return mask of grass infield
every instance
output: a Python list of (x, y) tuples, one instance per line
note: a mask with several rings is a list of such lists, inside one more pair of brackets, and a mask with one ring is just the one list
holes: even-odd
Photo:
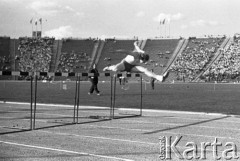
[[(143, 93), (143, 109), (155, 109), (168, 110), (187, 111), (200, 112), (215, 113), (232, 114), (236, 115), (240, 114), (240, 110), (239, 106), (240, 102), (240, 84), (228, 84), (182, 83), (169, 84), (163, 83), (155, 83), (155, 90), (152, 90), (150, 84), (143, 83), (142, 87)], [(76, 84), (73, 80), (69, 82), (38, 82), (37, 91), (37, 103), (66, 104), (73, 105), (75, 98), (75, 90)], [(30, 93), (31, 95), (30, 81), (0, 81), (0, 101), (30, 102)], [(90, 87), (90, 82), (80, 82), (80, 105), (110, 107), (111, 91), (111, 86), (110, 82), (100, 82), (98, 87), (101, 92), (101, 96), (97, 96), (96, 94), (90, 95), (87, 94)], [(128, 83), (129, 89), (124, 91), (117, 81), (116, 94), (116, 108), (140, 108), (140, 83), (132, 82)]]

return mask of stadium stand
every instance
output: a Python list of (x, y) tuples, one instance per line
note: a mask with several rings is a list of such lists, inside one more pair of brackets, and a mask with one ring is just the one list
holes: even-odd
[(240, 59), (240, 37), (234, 37), (228, 44), (226, 48), (221, 50), (221, 54), (218, 58), (212, 65), (203, 75), (201, 79), (205, 80), (206, 81), (212, 81), (225, 82), (234, 81), (239, 82), (240, 76), (239, 70), (240, 68), (240, 63), (239, 65)]
[(218, 49), (215, 55), (211, 61), (210, 61), (206, 67), (206, 68), (203, 69), (201, 73), (200, 71), (200, 74), (195, 78), (194, 82), (198, 82), (203, 80), (200, 79), (205, 76), (201, 76), (205, 73), (204, 72), (208, 70), (212, 65), (220, 56), (222, 52), (222, 50), (226, 48), (226, 46), (228, 46), (231, 42), (231, 38), (226, 38)]
[[(119, 39), (107, 39), (103, 40), (93, 39), (70, 39), (56, 40), (53, 38), (37, 38), (21, 37), (18, 39), (10, 39), (10, 37), (0, 37), (0, 71), (14, 71), (29, 72), (33, 71), (44, 72), (76, 72), (81, 73), (88, 72), (89, 68), (95, 63), (100, 71), (108, 65), (120, 62), (125, 56), (125, 54), (116, 53), (115, 50), (122, 49), (132, 51), (134, 47), (133, 44), (136, 39), (129, 39), (125, 40)], [(153, 69), (155, 73), (162, 74), (166, 71), (170, 72), (165, 80), (166, 82), (177, 81), (195, 82), (202, 81), (219, 81), (223, 82), (228, 81), (239, 81), (240, 76), (239, 71), (240, 68), (238, 64), (240, 60), (239, 56), (240, 36), (236, 34), (233, 38), (219, 37), (212, 37), (198, 38), (192, 37), (188, 39), (155, 39), (139, 40), (140, 47), (145, 51), (150, 54), (150, 61), (143, 65), (150, 70)], [(148, 78), (143, 76), (143, 79), (149, 80)], [(6, 79), (11, 79), (14, 77), (10, 77)]]
[(10, 37), (0, 37), (0, 70), (12, 70), (11, 67), (11, 63), (10, 48)]
[(225, 38), (226, 37), (216, 38), (212, 37), (206, 38), (200, 38), (198, 39), (194, 37), (193, 38), (189, 38), (189, 41), (187, 46), (183, 52), (179, 54), (176, 60), (172, 65), (170, 69), (170, 71), (174, 72), (177, 76), (174, 80), (178, 80), (190, 82), (194, 80), (198, 75), (207, 65), (214, 57), (218, 48), (220, 48), (220, 47), (223, 42)]
[(61, 52), (59, 56), (57, 56), (57, 71), (60, 72), (81, 72), (86, 71), (89, 69), (92, 58), (92, 54), (94, 47), (94, 45), (97, 41), (93, 39), (76, 40), (74, 39), (64, 39), (66, 40), (61, 40), (63, 41), (62, 44)]
[(21, 51), (17, 54), (15, 59), (16, 59), (18, 63), (18, 67), (20, 71), (25, 72), (35, 72), (33, 71), (42, 72), (48, 72), (50, 68), (50, 63), (52, 55), (52, 50), (53, 46), (54, 38), (47, 38), (49, 37), (41, 38), (36, 38), (23, 37), (19, 38), (19, 43), (18, 50)]

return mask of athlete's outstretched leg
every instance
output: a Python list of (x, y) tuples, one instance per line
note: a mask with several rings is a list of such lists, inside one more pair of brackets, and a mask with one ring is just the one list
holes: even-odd
[(116, 65), (110, 65), (112, 66), (108, 66), (103, 69), (103, 71), (115, 71), (116, 73), (117, 70)]
[(131, 70), (134, 72), (140, 72), (145, 74), (149, 77), (154, 78), (159, 81), (162, 82), (163, 80), (163, 75), (158, 75), (141, 66), (136, 66)]
[(112, 71), (116, 72), (121, 71), (119, 72), (124, 71), (125, 68), (123, 62), (121, 62), (115, 65), (108, 66), (103, 69), (103, 71)]

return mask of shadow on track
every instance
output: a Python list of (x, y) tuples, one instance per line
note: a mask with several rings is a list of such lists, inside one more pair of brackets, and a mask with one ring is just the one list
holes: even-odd
[(169, 128), (158, 130), (153, 131), (144, 133), (145, 134), (152, 134), (161, 132), (168, 131), (181, 128), (187, 127), (195, 125), (197, 125), (209, 122), (223, 119), (231, 117), (229, 116), (223, 116), (225, 117), (213, 118), (215, 119), (206, 120), (198, 122), (185, 125), (178, 126), (170, 128)]

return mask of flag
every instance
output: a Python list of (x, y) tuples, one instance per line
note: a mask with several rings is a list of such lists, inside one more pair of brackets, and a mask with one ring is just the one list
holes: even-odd
[(162, 23), (164, 26), (165, 22), (165, 18)]
[(42, 24), (42, 18), (39, 19), (40, 24)]
[(32, 24), (33, 18), (30, 20), (30, 24)]

